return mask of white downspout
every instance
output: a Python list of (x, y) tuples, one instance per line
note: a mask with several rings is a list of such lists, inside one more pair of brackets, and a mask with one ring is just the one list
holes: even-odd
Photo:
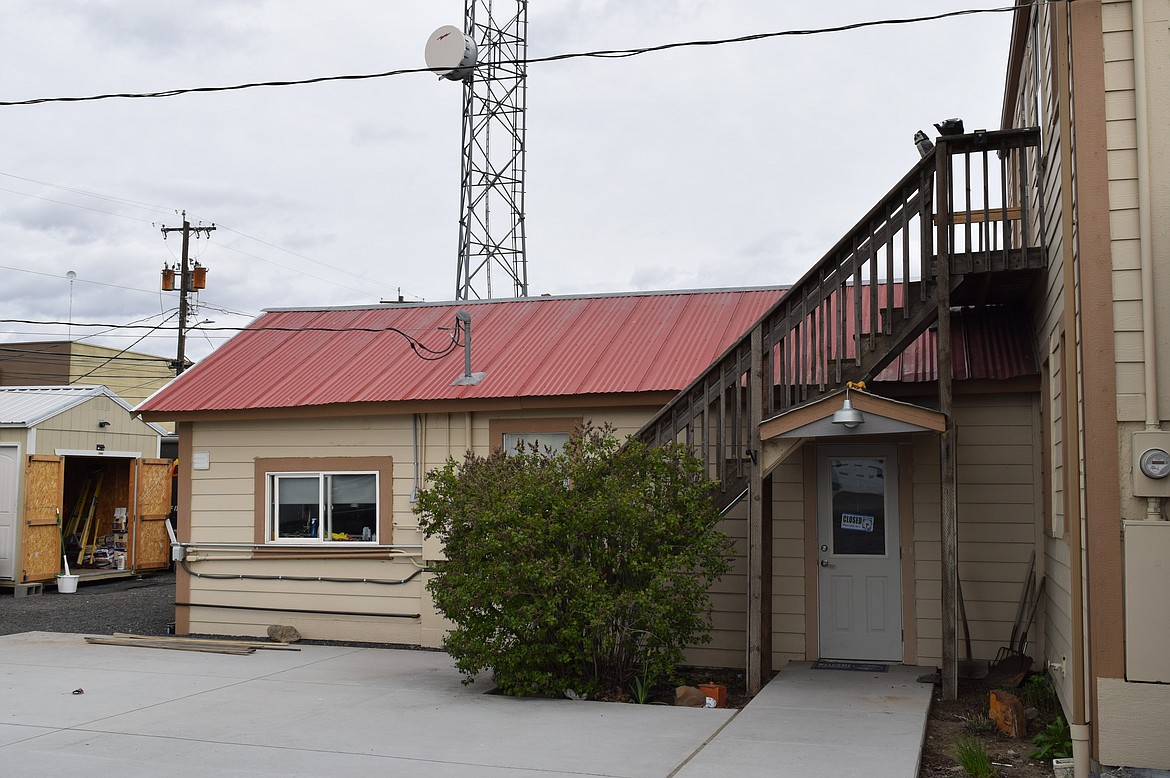
[[(1145, 431), (1157, 431), (1161, 429), (1159, 409), (1155, 291), (1152, 222), (1151, 217), (1151, 174), (1149, 158), (1148, 97), (1147, 89), (1144, 0), (1132, 0), (1135, 106), (1140, 260), (1142, 299), (1144, 384), (1145, 402)], [(1148, 497), (1146, 515), (1146, 520), (1162, 520), (1161, 497)]]

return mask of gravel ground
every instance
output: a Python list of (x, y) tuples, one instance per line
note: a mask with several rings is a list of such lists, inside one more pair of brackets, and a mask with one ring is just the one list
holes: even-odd
[(166, 635), (169, 624), (174, 623), (175, 577), (173, 572), (161, 572), (132, 578), (80, 584), (75, 594), (59, 594), (51, 584), (45, 586), (42, 595), (15, 598), (12, 589), (0, 589), (0, 635), (37, 631), (68, 633), (109, 634), (120, 632), (150, 635)]

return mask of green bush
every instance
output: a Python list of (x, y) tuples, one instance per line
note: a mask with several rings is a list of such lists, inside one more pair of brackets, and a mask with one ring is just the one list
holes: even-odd
[(472, 454), (428, 474), (431, 486), (419, 493), (416, 509), (423, 531), (444, 541), (446, 559), (435, 565), (436, 576), (428, 585), (438, 609), (455, 625), (444, 643), (468, 683), (488, 669), (503, 692), (518, 695), (560, 695), (571, 688), (579, 695), (615, 694), (638, 677), (661, 677), (682, 661), (684, 647), (709, 641), (709, 585), (730, 569), (731, 543), (716, 527), (718, 519), (712, 499), (713, 485), (700, 464), (680, 443), (653, 448), (634, 440), (623, 446), (609, 428), (584, 427), (572, 437), (561, 455), (529, 449), (483, 457)]

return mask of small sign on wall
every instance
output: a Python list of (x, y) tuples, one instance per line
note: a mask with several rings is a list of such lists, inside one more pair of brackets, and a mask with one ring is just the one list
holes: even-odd
[(873, 532), (874, 528), (874, 516), (848, 513), (842, 513), (840, 520), (841, 529), (848, 530), (866, 532)]
[(192, 455), (192, 470), (206, 470), (210, 469), (210, 452), (206, 451), (195, 451)]

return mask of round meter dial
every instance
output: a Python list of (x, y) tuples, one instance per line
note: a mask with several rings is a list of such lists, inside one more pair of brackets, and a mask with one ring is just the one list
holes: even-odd
[(1170, 475), (1170, 455), (1164, 450), (1157, 448), (1153, 448), (1144, 452), (1140, 458), (1140, 470), (1146, 476), (1153, 479), (1161, 479)]

